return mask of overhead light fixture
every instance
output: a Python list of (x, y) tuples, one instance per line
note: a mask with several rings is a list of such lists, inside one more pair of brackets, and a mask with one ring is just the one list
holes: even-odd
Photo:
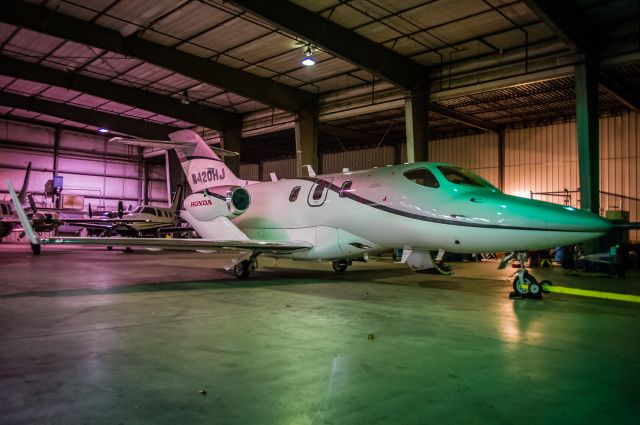
[(187, 90), (184, 90), (181, 95), (180, 100), (181, 103), (185, 105), (191, 104), (188, 97), (188, 93)]
[(105, 134), (109, 132), (110, 131), (106, 128), (99, 128), (98, 131), (103, 134)]
[(314, 60), (312, 56), (313, 56), (312, 50), (310, 45), (307, 45), (304, 55), (306, 57), (302, 60), (302, 64), (306, 66), (311, 66), (315, 65), (316, 61)]

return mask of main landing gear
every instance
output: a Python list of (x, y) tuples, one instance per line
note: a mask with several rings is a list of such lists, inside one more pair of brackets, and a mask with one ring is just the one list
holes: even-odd
[(528, 256), (526, 252), (513, 253), (513, 252), (503, 258), (500, 264), (499, 269), (505, 268), (507, 264), (515, 260), (517, 260), (520, 264), (520, 269), (515, 272), (512, 276), (516, 276), (513, 280), (513, 291), (509, 295), (510, 299), (519, 298), (525, 298), (542, 299), (542, 293), (549, 293), (548, 287), (552, 285), (551, 281), (545, 280), (538, 282), (537, 280), (533, 275), (529, 273), (524, 264), (526, 263)]
[(340, 260), (336, 260), (332, 261), (332, 266), (335, 272), (342, 273), (346, 271), (348, 267), (352, 264), (351, 260), (342, 259)]
[(233, 270), (235, 276), (240, 279), (244, 279), (248, 278), (251, 273), (258, 267), (257, 259), (257, 255), (253, 255), (248, 259), (241, 261), (234, 265)]

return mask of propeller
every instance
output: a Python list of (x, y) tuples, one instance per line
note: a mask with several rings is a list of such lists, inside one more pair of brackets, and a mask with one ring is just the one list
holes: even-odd
[(124, 211), (124, 207), (123, 202), (121, 199), (118, 203), (118, 218), (121, 219), (123, 218)]
[(91, 204), (89, 202), (88, 207), (88, 212), (89, 218), (92, 218), (93, 217), (93, 213)]
[(37, 207), (36, 203), (32, 194), (28, 194), (28, 202), (30, 206), (32, 213), (37, 213)]

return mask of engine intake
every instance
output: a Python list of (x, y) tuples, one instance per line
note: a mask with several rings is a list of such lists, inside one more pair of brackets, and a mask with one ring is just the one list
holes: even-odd
[(208, 189), (203, 193), (201, 192), (193, 194), (187, 197), (184, 202), (184, 208), (196, 219), (200, 221), (210, 221), (218, 217), (223, 216), (231, 219), (244, 213), (250, 205), (251, 201), (250, 194), (245, 188), (238, 186), (226, 186)]

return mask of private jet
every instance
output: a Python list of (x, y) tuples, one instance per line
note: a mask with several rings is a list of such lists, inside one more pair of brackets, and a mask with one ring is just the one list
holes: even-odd
[[(170, 141), (162, 141), (115, 138), (111, 142), (176, 150), (193, 193), (185, 199), (181, 216), (203, 239), (39, 238), (31, 232), (29, 236), (35, 254), (43, 244), (94, 244), (205, 251), (209, 252), (222, 249), (243, 251), (247, 254), (232, 267), (237, 278), (246, 278), (255, 269), (259, 255), (277, 258), (330, 261), (335, 272), (345, 272), (352, 261), (395, 248), (403, 248), (402, 262), (415, 271), (438, 270), (437, 260), (445, 252), (464, 253), (487, 252), (521, 252), (577, 243), (599, 237), (611, 229), (610, 221), (589, 212), (555, 204), (507, 195), (476, 174), (451, 164), (435, 162), (420, 162), (316, 176), (311, 166), (306, 166), (309, 176), (263, 182), (243, 180), (234, 175), (215, 152), (194, 131), (183, 130), (170, 134)], [(440, 253), (435, 259), (432, 252)]]

